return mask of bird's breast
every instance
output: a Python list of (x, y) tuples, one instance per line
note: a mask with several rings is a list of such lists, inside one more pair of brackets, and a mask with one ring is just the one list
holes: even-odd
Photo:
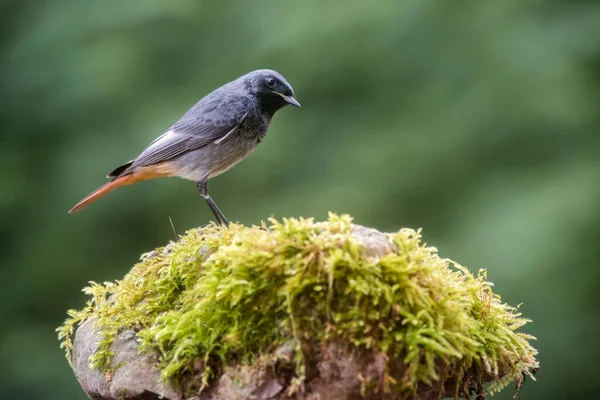
[(223, 141), (216, 141), (196, 150), (192, 151), (181, 156), (176, 161), (180, 167), (180, 171), (179, 176), (191, 180), (198, 181), (206, 177), (214, 177), (226, 171), (234, 166), (250, 154), (264, 138), (267, 132), (270, 122), (256, 118), (252, 118), (244, 121), (229, 135)]
[(250, 154), (262, 140), (266, 134), (266, 130), (262, 131), (255, 129), (246, 129), (239, 130), (238, 135), (232, 135), (232, 137), (218, 144), (214, 143), (208, 146), (211, 154), (207, 156), (210, 158), (210, 171), (209, 176), (212, 177), (221, 174), (234, 166)]

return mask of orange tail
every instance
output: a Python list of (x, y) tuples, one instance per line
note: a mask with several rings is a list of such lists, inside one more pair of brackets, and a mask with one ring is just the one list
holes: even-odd
[(163, 163), (141, 168), (133, 173), (119, 177), (114, 180), (107, 183), (96, 190), (84, 198), (68, 211), (68, 213), (72, 213), (77, 212), (116, 188), (136, 183), (141, 181), (165, 176), (169, 176), (172, 174), (172, 170), (167, 163)]

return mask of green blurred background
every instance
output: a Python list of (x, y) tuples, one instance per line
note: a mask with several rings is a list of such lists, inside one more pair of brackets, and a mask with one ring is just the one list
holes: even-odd
[[(452, 258), (474, 270), (485, 268), (505, 301), (521, 304), (524, 315), (535, 320), (525, 330), (538, 337), (541, 367), (537, 383), (525, 384), (521, 399), (590, 399), (599, 397), (600, 318), (598, 313), (600, 273), (600, 9), (599, 1), (347, 1), (168, 1), (0, 0), (0, 280), (0, 397), (8, 399), (85, 399), (59, 347), (54, 330), (65, 317), (65, 309), (82, 307), (85, 297), (79, 290), (88, 282), (121, 279), (140, 254), (173, 239), (169, 216), (180, 234), (214, 218), (192, 183), (176, 179), (158, 180), (120, 189), (79, 214), (67, 215), (66, 211), (83, 196), (104, 182), (106, 173), (131, 158), (209, 91), (251, 70), (261, 68), (278, 69), (293, 85), (302, 109), (285, 108), (277, 114), (266, 139), (251, 157), (229, 172), (211, 181), (211, 194), (230, 219), (253, 225), (269, 217), (301, 216), (325, 219), (328, 211), (353, 214), (356, 222), (390, 232), (404, 226), (424, 229), (424, 240), (437, 246), (442, 256)], [(511, 389), (496, 398), (510, 399)]]

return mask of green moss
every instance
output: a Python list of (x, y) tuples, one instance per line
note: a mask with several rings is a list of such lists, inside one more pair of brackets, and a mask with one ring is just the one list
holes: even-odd
[[(145, 256), (121, 281), (90, 285), (85, 291), (91, 298), (82, 311), (69, 310), (69, 319), (57, 330), (69, 357), (74, 326), (91, 317), (96, 318), (95, 327), (103, 332), (104, 338), (90, 362), (107, 372), (111, 367), (110, 345), (116, 333), (125, 328), (136, 329), (143, 350), (157, 353), (164, 378), (176, 381), (192, 371), (199, 358), (206, 367), (202, 376), (205, 384), (230, 359), (246, 362), (256, 361), (292, 339), (297, 343), (304, 341), (344, 340), (360, 348), (372, 348), (387, 354), (389, 360), (401, 357), (408, 366), (402, 380), (389, 382), (391, 390), (415, 391), (419, 383), (427, 383), (441, 379), (436, 364), (440, 359), (458, 376), (478, 374), (499, 377), (489, 391), (493, 392), (516, 379), (517, 384), (537, 366), (536, 352), (529, 342), (531, 336), (516, 331), (526, 323), (515, 308), (501, 302), (482, 271), (476, 277), (455, 262), (438, 257), (436, 249), (421, 243), (419, 232), (406, 228), (389, 236), (399, 249), (380, 258), (367, 258), (362, 246), (351, 238), (351, 218), (331, 214), (327, 222), (316, 223), (311, 219), (284, 219), (281, 223), (272, 219), (270, 227), (247, 227), (233, 224), (229, 228), (213, 226), (188, 231), (179, 241)], [(304, 379), (301, 352), (296, 351), (296, 383)]]

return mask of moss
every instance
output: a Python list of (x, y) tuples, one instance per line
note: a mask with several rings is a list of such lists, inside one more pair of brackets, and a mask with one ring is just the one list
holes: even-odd
[[(175, 382), (192, 372), (200, 359), (204, 367), (202, 377), (204, 385), (232, 359), (249, 363), (263, 358), (284, 344), (314, 341), (341, 340), (359, 348), (369, 348), (385, 353), (388, 360), (401, 359), (408, 365), (401, 380), (389, 379), (388, 390), (414, 392), (418, 385), (443, 379), (436, 365), (440, 360), (459, 377), (474, 374), (494, 376), (498, 379), (486, 391), (494, 392), (513, 380), (519, 385), (523, 377), (537, 367), (536, 350), (528, 343), (533, 337), (516, 331), (526, 323), (516, 308), (503, 303), (493, 292), (484, 271), (475, 276), (451, 260), (439, 258), (435, 248), (422, 244), (419, 232), (407, 228), (388, 235), (399, 250), (378, 258), (366, 257), (364, 247), (353, 239), (351, 219), (347, 216), (330, 215), (328, 221), (318, 223), (310, 219), (271, 220), (271, 226), (249, 227), (232, 224), (229, 228), (212, 226), (189, 231), (177, 242), (146, 255), (121, 281), (90, 285), (84, 291), (91, 297), (83, 311), (69, 310), (69, 319), (57, 331), (69, 358), (74, 327), (87, 318), (96, 318), (95, 328), (103, 332), (103, 341), (89, 362), (107, 372), (112, 368), (110, 345), (117, 332), (126, 328), (136, 329), (142, 350), (157, 353), (164, 378)], [(304, 362), (301, 351), (296, 351), (295, 382), (302, 382)]]

